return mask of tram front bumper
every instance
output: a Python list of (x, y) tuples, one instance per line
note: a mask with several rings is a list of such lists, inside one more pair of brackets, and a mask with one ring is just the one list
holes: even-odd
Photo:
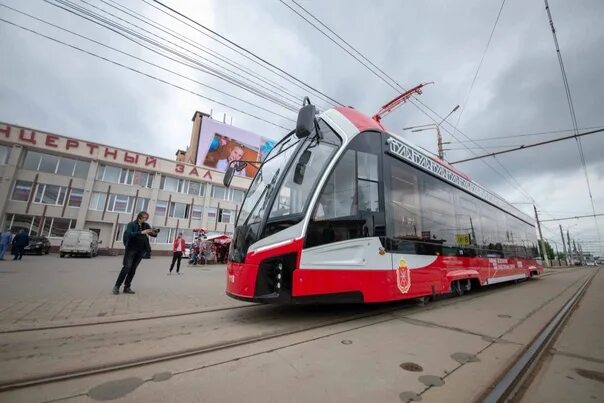
[(258, 270), (258, 265), (254, 264), (246, 264), (242, 263), (228, 262), (227, 266), (226, 293), (233, 298), (253, 301)]

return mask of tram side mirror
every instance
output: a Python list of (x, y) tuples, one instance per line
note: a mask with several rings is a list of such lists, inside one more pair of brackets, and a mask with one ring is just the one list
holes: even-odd
[(310, 150), (305, 150), (300, 157), (295, 169), (293, 181), (300, 186), (303, 182), (305, 173), (305, 169), (310, 159), (312, 154)]
[(235, 168), (231, 165), (229, 165), (224, 175), (223, 181), (223, 185), (228, 188), (230, 185), (233, 178), (235, 172)]
[(311, 104), (307, 104), (300, 109), (298, 115), (295, 133), (296, 137), (300, 138), (304, 138), (309, 136), (313, 132), (315, 128), (315, 117), (316, 111), (315, 106)]

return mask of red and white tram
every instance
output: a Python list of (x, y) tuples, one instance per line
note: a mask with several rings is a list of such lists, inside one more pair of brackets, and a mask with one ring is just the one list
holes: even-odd
[[(421, 297), (453, 292), (460, 294), (474, 287), (527, 278), (542, 273), (543, 268), (537, 261), (537, 239), (532, 219), (442, 160), (425, 154), (402, 138), (384, 129), (377, 119), (370, 118), (351, 108), (334, 108), (316, 116), (312, 104), (301, 108), (296, 129), (281, 140), (264, 160), (247, 193), (239, 213), (229, 254), (226, 291), (229, 296), (247, 301), (288, 303), (379, 302)], [(229, 184), (233, 173), (230, 167), (225, 176), (225, 186)]]

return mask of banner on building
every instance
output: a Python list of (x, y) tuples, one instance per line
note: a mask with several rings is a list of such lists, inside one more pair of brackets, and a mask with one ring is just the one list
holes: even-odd
[(196, 164), (205, 166), (225, 172), (230, 163), (236, 168), (235, 176), (253, 177), (258, 169), (251, 164), (241, 164), (236, 161), (252, 161), (261, 162), (272, 148), (276, 142), (260, 135), (214, 120), (208, 117), (204, 117), (201, 122)]

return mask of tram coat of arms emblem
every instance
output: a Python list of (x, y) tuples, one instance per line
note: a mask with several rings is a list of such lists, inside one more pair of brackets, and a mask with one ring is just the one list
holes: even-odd
[(408, 267), (405, 259), (400, 259), (398, 267), (396, 271), (397, 279), (397, 284), (399, 291), (403, 294), (407, 294), (411, 286), (411, 282), (410, 271)]

